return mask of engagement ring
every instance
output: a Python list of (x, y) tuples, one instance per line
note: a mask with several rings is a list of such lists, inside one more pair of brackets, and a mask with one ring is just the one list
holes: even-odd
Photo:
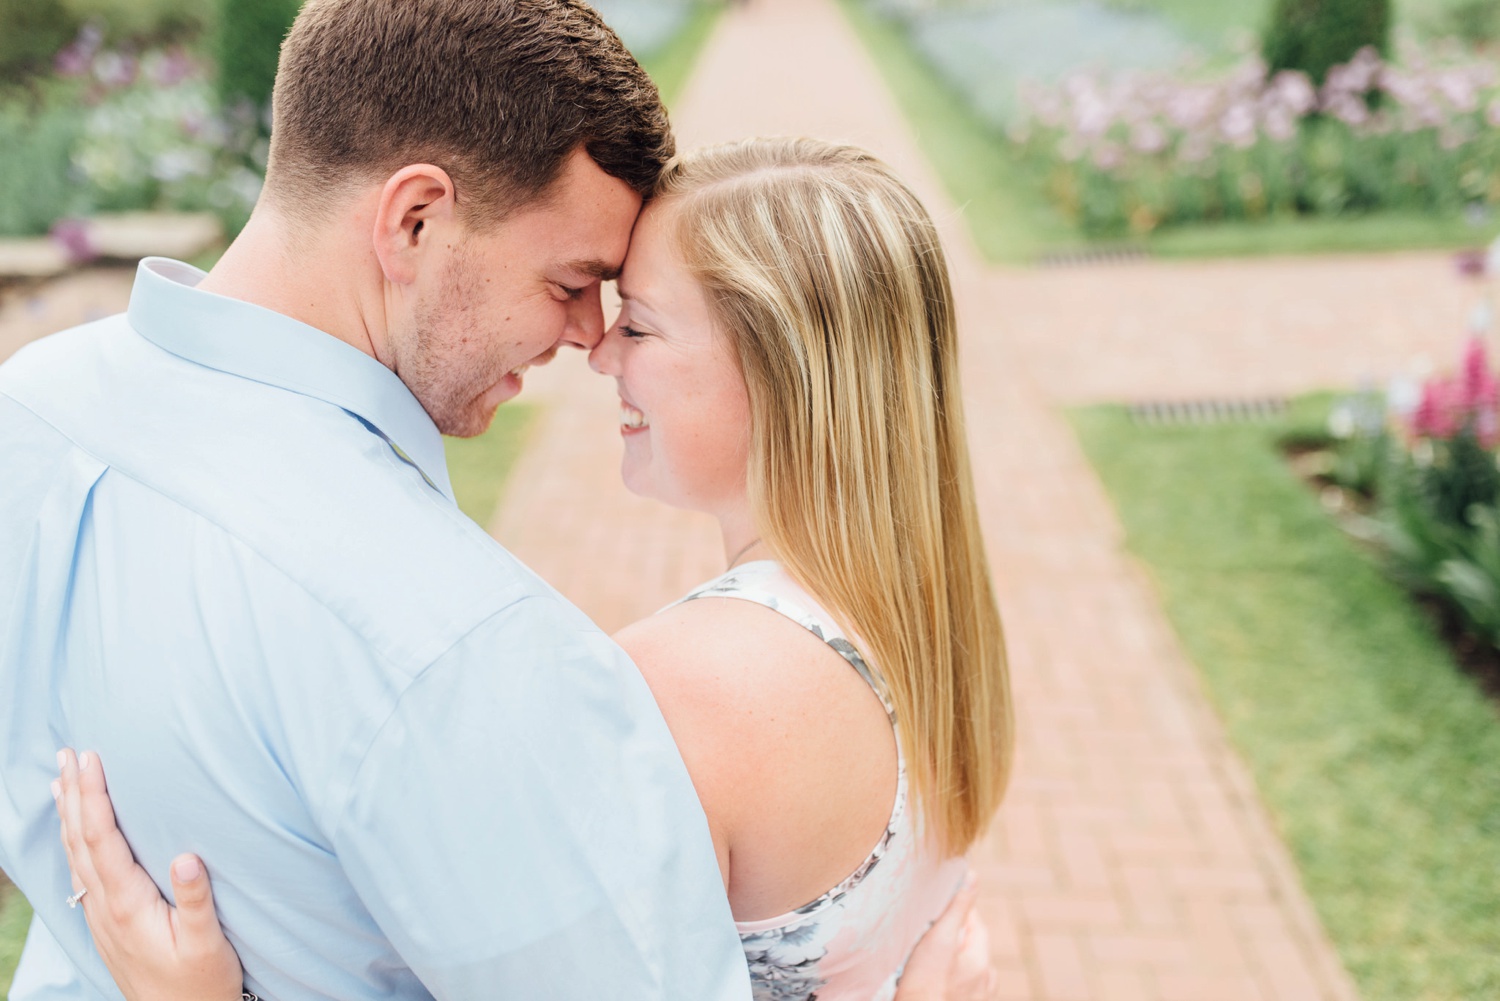
[(88, 892), (88, 888), (84, 888), (74, 895), (67, 897), (66, 901), (70, 909), (74, 909)]

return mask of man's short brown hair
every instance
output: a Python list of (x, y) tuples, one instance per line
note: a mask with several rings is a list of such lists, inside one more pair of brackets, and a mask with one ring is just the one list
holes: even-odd
[(658, 90), (616, 35), (590, 6), (578, 0), (308, 0), (283, 44), (273, 98), (273, 129), (266, 190), (275, 198), (306, 212), (351, 183), (376, 181), (411, 163), (433, 163), (451, 173), (466, 219), (482, 225), (543, 194), (573, 150), (581, 145), (602, 169), (646, 196), (675, 147)]

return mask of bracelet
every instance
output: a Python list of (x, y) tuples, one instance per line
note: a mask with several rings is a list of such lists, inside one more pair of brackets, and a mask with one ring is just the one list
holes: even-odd
[(241, 1001), (260, 1001), (260, 999), (254, 994), (248, 991), (243, 991)]

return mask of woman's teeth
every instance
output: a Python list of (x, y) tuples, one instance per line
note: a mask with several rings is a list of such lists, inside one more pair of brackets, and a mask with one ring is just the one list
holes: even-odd
[(508, 375), (518, 378), (522, 377), (528, 370), (532, 366), (528, 363), (519, 366), (511, 371)]
[(621, 404), (621, 423), (623, 427), (634, 429), (649, 427), (643, 412), (626, 404)]

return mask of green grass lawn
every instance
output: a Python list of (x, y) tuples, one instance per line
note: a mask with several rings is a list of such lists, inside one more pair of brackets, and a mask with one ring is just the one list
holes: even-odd
[(1303, 400), (1287, 420), (1273, 425), (1167, 429), (1137, 428), (1120, 408), (1093, 408), (1073, 413), (1073, 422), (1125, 525), (1130, 550), (1146, 565), (1172, 622), (1300, 867), (1304, 884), (1366, 1001), (1468, 1001), (1500, 997), (1500, 713), (1458, 669), (1426, 617), (1324, 513), (1315, 495), (1290, 471), (1275, 442), (1288, 427), (1317, 422), (1327, 402)]
[(710, 36), (724, 10), (724, 4), (717, 2), (703, 2), (698, 5), (677, 37), (666, 47), (656, 52), (641, 54), (639, 60), (656, 83), (664, 99), (669, 105), (678, 98), (689, 77), (704, 44)]
[[(1274, 8), (1274, 0), (1237, 0), (1233, 3), (1222, 0), (1107, 0), (1111, 5), (1122, 9), (1148, 11), (1164, 15), (1179, 25), (1192, 38), (1207, 41), (1222, 40), (1232, 32), (1258, 32), (1264, 28)], [(1455, 31), (1455, 12), (1471, 0), (1394, 0), (1393, 9), (1397, 30), (1408, 29), (1422, 38), (1449, 36)]]
[(0, 1001), (8, 996), (13, 974), (20, 957), (21, 948), (31, 916), (31, 910), (26, 901), (16, 889), (0, 873)]
[(487, 527), (495, 512), (506, 479), (525, 442), (536, 409), (523, 403), (513, 402), (500, 407), (490, 429), (484, 434), (472, 439), (445, 438), (445, 448), (452, 485), (459, 508), (482, 527)]
[[(1273, 219), (1262, 222), (1208, 223), (1162, 231), (1135, 241), (1091, 241), (1046, 199), (1036, 169), (1019, 161), (1010, 143), (949, 88), (910, 45), (898, 25), (867, 10), (864, 0), (841, 0), (842, 8), (867, 47), (951, 196), (963, 211), (979, 248), (992, 262), (1029, 263), (1048, 256), (1088, 249), (1138, 248), (1163, 257), (1247, 256), (1283, 253), (1366, 251), (1386, 249), (1449, 248), (1478, 245), (1495, 235), (1496, 223), (1477, 230), (1460, 215), (1392, 214), (1320, 219)], [(1132, 0), (1135, 4), (1194, 11), (1204, 24), (1217, 16), (1227, 25), (1249, 15), (1217, 0)]]

